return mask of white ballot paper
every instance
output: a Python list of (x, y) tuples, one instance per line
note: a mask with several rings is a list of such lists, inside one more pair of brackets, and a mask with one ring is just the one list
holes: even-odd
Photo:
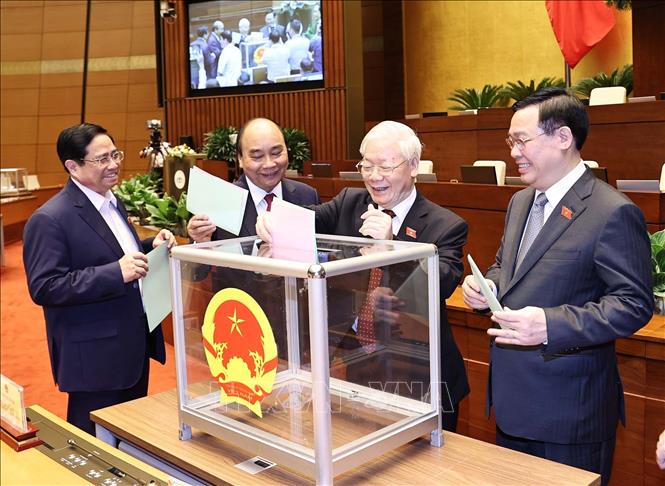
[(247, 199), (249, 191), (210, 174), (197, 167), (191, 167), (187, 195), (187, 210), (194, 214), (206, 214), (215, 225), (236, 235), (240, 232)]
[(486, 280), (475, 263), (473, 259), (470, 254), (467, 255), (468, 259), (473, 275), (481, 288), (481, 292), (486, 299), (492, 312), (502, 311), (503, 309)]

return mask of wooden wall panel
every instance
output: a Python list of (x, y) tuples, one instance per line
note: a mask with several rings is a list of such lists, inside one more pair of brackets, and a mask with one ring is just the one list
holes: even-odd
[[(168, 140), (177, 144), (180, 136), (191, 134), (198, 148), (203, 144), (203, 134), (220, 125), (239, 127), (250, 118), (262, 116), (272, 118), (278, 125), (303, 129), (310, 139), (312, 146), (312, 159), (317, 160), (345, 159), (346, 155), (346, 97), (344, 64), (343, 1), (327, 0), (322, 3), (324, 29), (324, 60), (325, 88), (318, 90), (208, 97), (187, 97), (187, 75), (188, 63), (185, 58), (188, 39), (184, 15), (179, 15), (174, 23), (164, 23), (164, 38), (166, 101)], [(185, 5), (180, 1), (177, 6), (179, 12), (184, 12)]]

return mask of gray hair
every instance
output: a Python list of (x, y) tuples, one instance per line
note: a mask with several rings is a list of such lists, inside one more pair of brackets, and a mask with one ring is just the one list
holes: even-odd
[(371, 128), (362, 141), (359, 148), (360, 154), (364, 157), (366, 146), (368, 141), (374, 139), (379, 139), (388, 142), (393, 141), (397, 143), (400, 151), (404, 159), (417, 164), (420, 159), (422, 151), (422, 145), (416, 133), (407, 125), (393, 121), (383, 121)]

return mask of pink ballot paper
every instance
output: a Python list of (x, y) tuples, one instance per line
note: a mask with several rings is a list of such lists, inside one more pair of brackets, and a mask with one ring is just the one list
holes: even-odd
[(272, 203), (271, 212), (272, 247), (274, 256), (279, 258), (282, 253), (299, 255), (298, 260), (313, 263), (317, 263), (317, 254), (315, 234), (315, 215), (314, 211), (292, 204), (281, 199), (275, 198)]

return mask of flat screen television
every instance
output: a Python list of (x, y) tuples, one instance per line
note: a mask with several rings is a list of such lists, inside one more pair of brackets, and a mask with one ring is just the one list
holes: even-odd
[(323, 88), (324, 84), (321, 0), (278, 1), (262, 0), (191, 0), (186, 3), (188, 32), (187, 55), (190, 96), (204, 96)]

